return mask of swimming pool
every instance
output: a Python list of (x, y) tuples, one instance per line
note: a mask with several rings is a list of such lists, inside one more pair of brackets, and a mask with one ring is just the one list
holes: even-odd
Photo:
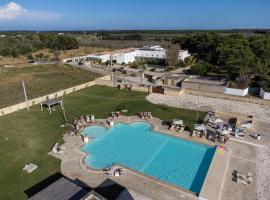
[(84, 130), (83, 134), (93, 138), (93, 134), (95, 139), (81, 148), (82, 151), (88, 153), (85, 159), (86, 166), (96, 169), (103, 169), (109, 167), (113, 164), (119, 164), (160, 180), (186, 189), (199, 194), (216, 149), (215, 147), (209, 146), (186, 140), (169, 136), (153, 130), (151, 124), (144, 122), (136, 122), (131, 124), (119, 123), (109, 129), (103, 127), (97, 126), (90, 127)]

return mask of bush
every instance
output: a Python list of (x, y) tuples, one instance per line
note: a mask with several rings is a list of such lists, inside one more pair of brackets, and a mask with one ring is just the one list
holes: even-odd
[(198, 75), (202, 76), (206, 75), (210, 72), (212, 71), (213, 67), (211, 64), (197, 64), (193, 65), (190, 69), (190, 73), (193, 75)]

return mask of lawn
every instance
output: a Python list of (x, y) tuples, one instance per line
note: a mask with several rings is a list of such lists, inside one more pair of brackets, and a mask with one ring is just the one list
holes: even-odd
[(24, 80), (26, 86), (28, 97), (29, 99), (37, 97), (58, 91), (58, 90), (81, 84), (93, 80), (99, 76), (87, 71), (83, 71), (79, 69), (73, 70), (71, 67), (63, 65), (41, 65), (39, 66), (31, 66), (22, 68), (0, 69), (0, 108), (15, 104), (24, 101), (24, 96), (22, 88), (22, 80)]
[[(54, 173), (59, 171), (60, 161), (47, 154), (55, 142), (62, 142), (62, 136), (66, 128), (61, 128), (59, 124), (63, 123), (63, 118), (60, 111), (53, 112), (51, 116), (45, 111), (41, 112), (38, 106), (34, 106), (28, 111), (24, 110), (5, 116), (1, 117), (0, 128), (0, 164), (1, 168), (0, 177), (0, 199), (26, 199), (25, 190), (41, 181)], [(153, 116), (158, 117), (164, 120), (171, 120), (175, 118), (179, 118), (184, 120), (185, 124), (191, 128), (195, 120), (196, 112), (194, 111), (175, 108), (152, 104), (145, 100), (146, 93), (123, 91), (113, 88), (102, 86), (94, 86), (69, 95), (64, 98), (67, 116), (70, 122), (76, 116), (88, 114), (95, 114), (97, 118), (107, 118), (109, 112), (124, 109), (129, 109), (128, 115), (133, 115), (140, 111), (151, 111)], [(40, 167), (30, 175), (22, 171), (23, 166), (31, 161)], [(199, 113), (200, 118), (204, 118), (205, 113)]]

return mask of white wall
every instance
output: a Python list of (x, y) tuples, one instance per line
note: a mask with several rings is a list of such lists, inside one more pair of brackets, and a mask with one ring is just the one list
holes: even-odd
[(226, 87), (225, 90), (225, 94), (239, 96), (246, 96), (248, 93), (249, 88), (243, 89), (230, 88)]
[(136, 51), (134, 50), (135, 51), (125, 52), (121, 52), (121, 51), (114, 53), (112, 57), (114, 61), (115, 59), (116, 61), (116, 63), (120, 64), (124, 63), (126, 64), (134, 62), (136, 57)]
[(190, 56), (189, 52), (186, 50), (180, 50), (179, 55), (179, 60), (180, 60), (184, 61), (185, 59), (186, 58)]
[[(113, 60), (116, 60), (116, 63), (120, 64), (124, 63), (126, 64), (134, 62), (136, 59), (136, 57), (147, 58), (165, 59), (166, 57), (166, 50), (162, 48), (158, 47), (152, 47), (152, 50), (151, 48), (148, 50), (143, 49), (139, 49), (127, 52), (119, 51), (115, 52), (112, 57)], [(63, 60), (64, 64), (67, 60), (72, 59), (76, 60), (74, 61), (76, 62), (82, 59), (92, 58), (99, 59), (104, 63), (110, 60), (110, 54), (104, 54), (100, 55), (94, 54), (89, 55), (80, 57), (65, 59)], [(191, 55), (185, 50), (180, 50), (179, 55), (179, 60), (183, 60)]]
[(260, 97), (267, 100), (270, 100), (270, 92), (268, 92), (264, 91), (261, 87), (260, 93)]
[(164, 50), (158, 50), (160, 51), (155, 50), (151, 51), (152, 50), (143, 50), (137, 49), (139, 50), (136, 50), (137, 55), (135, 56), (139, 57), (150, 58), (165, 59), (166, 55), (166, 51)]

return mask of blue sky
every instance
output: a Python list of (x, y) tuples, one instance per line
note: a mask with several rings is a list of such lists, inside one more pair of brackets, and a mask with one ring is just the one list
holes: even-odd
[(38, 30), (73, 30), (86, 29), (90, 30), (105, 29), (111, 30), (128, 29), (210, 29), (253, 28), (270, 28), (270, 0), (12, 0), (0, 0), (0, 30), (8, 30), (25, 29)]

